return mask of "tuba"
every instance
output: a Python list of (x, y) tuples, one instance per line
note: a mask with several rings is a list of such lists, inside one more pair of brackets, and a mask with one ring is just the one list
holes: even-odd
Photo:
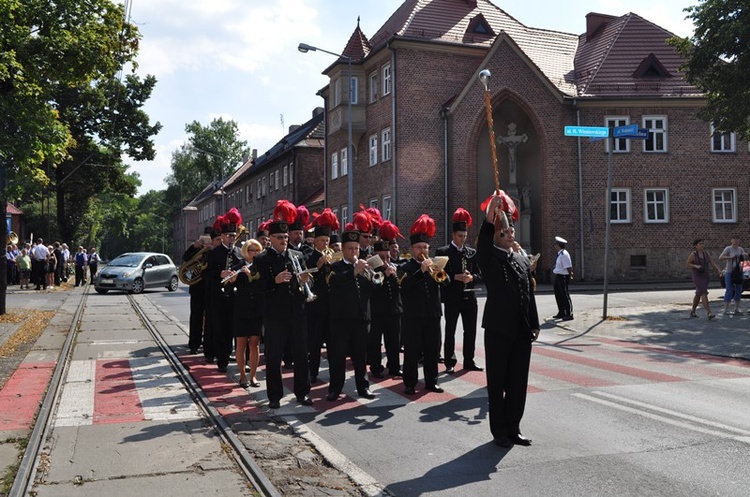
[(18, 243), (19, 239), (18, 235), (14, 231), (10, 231), (7, 236), (6, 244), (11, 244), (15, 245)]
[(206, 267), (207, 265), (204, 254), (210, 249), (210, 245), (202, 248), (188, 261), (184, 263), (179, 267), (178, 276), (182, 284), (191, 285), (198, 283), (202, 278), (202, 272)]

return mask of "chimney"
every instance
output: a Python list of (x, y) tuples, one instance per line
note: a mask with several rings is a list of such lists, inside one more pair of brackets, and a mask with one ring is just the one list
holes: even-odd
[(466, 0), (467, 5), (471, 8), (474, 9), (477, 7), (477, 1), (475, 0)]
[(593, 13), (586, 14), (586, 40), (588, 41), (592, 39), (608, 22), (616, 18), (613, 16), (591, 12)]
[(295, 131), (300, 128), (300, 125), (296, 124), (294, 125), (290, 125), (289, 128), (288, 134), (290, 134), (294, 132)]
[(251, 156), (253, 161), (255, 161), (257, 159), (258, 153), (257, 149), (253, 148), (255, 149), (252, 149), (252, 153)]
[(313, 110), (312, 115), (312, 117), (314, 117), (324, 112), (324, 111), (323, 107), (317, 107)]

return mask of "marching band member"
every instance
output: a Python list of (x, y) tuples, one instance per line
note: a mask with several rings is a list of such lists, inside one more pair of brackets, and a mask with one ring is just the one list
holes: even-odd
[(336, 216), (329, 207), (320, 214), (315, 216), (311, 224), (314, 236), (313, 241), (314, 251), (307, 260), (307, 265), (319, 269), (313, 275), (315, 294), (317, 298), (308, 304), (308, 346), (311, 383), (315, 383), (319, 374), (321, 355), (321, 349), (324, 343), (328, 343), (330, 324), (330, 316), (328, 288), (326, 280), (332, 264), (332, 252), (329, 246), (331, 232), (339, 229), (340, 225)]
[[(197, 354), (198, 350), (202, 345), (204, 337), (204, 316), (206, 303), (205, 287), (205, 283), (202, 279), (189, 286), (190, 304), (189, 331), (189, 336), (188, 347), (192, 355)], [(187, 248), (182, 257), (183, 262), (188, 262), (202, 250), (211, 247), (211, 239), (212, 227), (205, 227), (203, 235)], [(206, 264), (208, 258), (208, 254), (205, 250), (200, 259)]]
[[(214, 284), (204, 275), (202, 281), (204, 288), (204, 301), (205, 307), (204, 312), (203, 335), (203, 352), (206, 363), (211, 363), (215, 362), (216, 355), (214, 342), (215, 330), (216, 327), (214, 323), (215, 317), (212, 311), (213, 307), (213, 300), (212, 296)], [(206, 269), (208, 265), (208, 258), (210, 251), (222, 244), (221, 233), (213, 227), (211, 230), (211, 248), (206, 255)]]
[(257, 229), (255, 238), (261, 245), (265, 249), (270, 246), (269, 229), (268, 228), (273, 219), (270, 219), (260, 224)]
[(360, 206), (361, 210), (355, 213), (352, 220), (353, 230), (359, 231), (359, 253), (358, 258), (364, 260), (373, 254), (371, 245), (372, 233), (374, 226), (373, 218), (371, 214), (365, 210), (363, 206)]
[(478, 307), (475, 292), (475, 283), (480, 277), (476, 256), (476, 250), (466, 245), (468, 230), (472, 223), (471, 213), (460, 207), (453, 213), (452, 240), (450, 244), (437, 249), (436, 256), (445, 256), (449, 257), (446, 270), (450, 276), (450, 283), (441, 289), (441, 295), (445, 310), (445, 336), (443, 357), (447, 373), (452, 374), (457, 362), (455, 352), (455, 335), (459, 314), (462, 318), (463, 332), (463, 368), (470, 371), (482, 371), (483, 369), (475, 364), (474, 360)]
[(539, 321), (535, 299), (531, 283), (530, 264), (528, 258), (513, 251), (512, 247), (515, 237), (513, 222), (518, 220), (518, 212), (511, 198), (502, 191), (498, 191), (482, 205), (486, 215), (478, 237), (477, 258), (487, 290), (487, 298), (482, 325), (485, 330), (486, 370), (490, 427), (496, 445), (507, 448), (514, 444), (526, 446), (531, 445), (531, 440), (524, 437), (520, 431), (520, 422), (524, 412), (532, 344), (539, 336)]
[(371, 326), (368, 338), (368, 351), (367, 355), (371, 374), (376, 378), (383, 378), (381, 339), (384, 343), (386, 352), (386, 366), (390, 376), (399, 377), (403, 375), (400, 363), (401, 318), (403, 307), (400, 288), (397, 281), (397, 267), (390, 258), (390, 244), (395, 243), (396, 238), (402, 237), (398, 227), (389, 221), (385, 221), (380, 225), (379, 232), (380, 240), (375, 242), (374, 249), (376, 253), (383, 261), (384, 265), (374, 270), (383, 273), (383, 280), (382, 285), (373, 285), (370, 299), (371, 309)]
[(370, 319), (369, 302), (371, 282), (365, 275), (368, 265), (366, 261), (357, 257), (360, 250), (359, 241), (360, 234), (356, 231), (345, 231), (342, 235), (342, 245), (343, 259), (333, 264), (328, 279), (330, 294), (331, 322), (331, 336), (327, 342), (330, 379), (327, 401), (337, 400), (344, 386), (347, 354), (351, 356), (354, 367), (356, 388), (359, 396), (369, 399), (376, 398), (370, 390), (366, 374), (367, 338)]
[(210, 311), (212, 315), (212, 326), (214, 350), (217, 365), (220, 372), (226, 372), (232, 348), (232, 324), (234, 296), (230, 288), (221, 283), (222, 279), (231, 274), (233, 270), (246, 264), (239, 250), (235, 245), (238, 227), (242, 221), (240, 213), (235, 207), (223, 216), (218, 216), (213, 228), (221, 233), (221, 243), (209, 252), (207, 267), (204, 271), (206, 280)]
[(404, 307), (402, 322), (404, 353), (403, 377), (406, 395), (414, 395), (418, 377), (418, 362), (421, 355), (424, 359), (423, 367), (425, 390), (442, 394), (443, 390), (437, 383), (438, 369), (438, 359), (440, 344), (440, 319), (442, 315), (439, 284), (434, 276), (436, 270), (433, 262), (429, 257), (429, 242), (436, 232), (435, 220), (424, 214), (418, 218), (410, 229), (411, 259), (401, 266), (399, 279)]
[(305, 272), (296, 273), (295, 267), (304, 268), (305, 262), (302, 253), (288, 248), (289, 234), (289, 223), (295, 221), (297, 213), (295, 206), (286, 200), (279, 200), (274, 210), (274, 221), (269, 227), (269, 235), (271, 239), (271, 247), (256, 257), (255, 262), (262, 281), (261, 287), (264, 291), (264, 307), (263, 316), (265, 331), (266, 380), (269, 407), (273, 409), (279, 408), (283, 392), (281, 365), (286, 344), (290, 342), (294, 361), (294, 393), (298, 403), (309, 406), (314, 401), (309, 397), (310, 381), (307, 353), (307, 330), (304, 324), (306, 295), (303, 287), (311, 282), (310, 274)]
[(337, 233), (332, 233), (329, 239), (329, 246), (334, 253), (341, 252), (342, 247), (341, 246), (341, 242), (340, 235)]
[(310, 214), (308, 210), (304, 205), (301, 205), (296, 208), (297, 213), (294, 222), (289, 224), (289, 248), (303, 253), (306, 260), (312, 253), (312, 247), (304, 243), (305, 237), (305, 227), (309, 221), (310, 217)]
[[(259, 275), (253, 262), (255, 257), (264, 250), (262, 245), (257, 239), (249, 239), (242, 245), (241, 253), (247, 264), (241, 267), (236, 276), (229, 281), (234, 285), (235, 302), (233, 316), (233, 333), (236, 343), (236, 348), (235, 352), (239, 374), (239, 385), (243, 388), (261, 386), (256, 377), (260, 354), (259, 347), (262, 330), (263, 294), (260, 286)], [(249, 358), (250, 380), (249, 383), (246, 376), (245, 359), (247, 354)]]

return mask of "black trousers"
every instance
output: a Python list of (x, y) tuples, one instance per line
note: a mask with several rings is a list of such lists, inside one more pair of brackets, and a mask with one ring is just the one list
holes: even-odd
[(38, 287), (42, 286), (46, 288), (46, 262), (43, 260), (31, 260), (32, 268), (32, 283)]
[(98, 268), (98, 264), (90, 264), (89, 266), (90, 278), (90, 282), (93, 286), (95, 283), (95, 279)]
[(203, 282), (199, 282), (190, 287), (190, 307), (189, 330), (189, 337), (188, 346), (190, 350), (196, 350), (202, 345), (203, 339), (204, 318), (205, 314), (205, 288)]
[(82, 266), (76, 265), (75, 268), (75, 286), (81, 286), (85, 284), (84, 277), (84, 267)]
[(232, 351), (233, 335), (233, 308), (234, 300), (233, 296), (213, 295), (209, 295), (212, 300), (211, 309), (213, 316), (213, 332), (212, 336), (213, 342), (213, 349), (218, 367), (226, 367), (229, 362), (229, 357)]
[(462, 320), (463, 330), (463, 362), (464, 366), (473, 365), (474, 361), (478, 307), (477, 302), (475, 298), (463, 298), (463, 299), (444, 303), (445, 313), (445, 331), (444, 350), (443, 354), (445, 367), (452, 367), (456, 365), (457, 361), (455, 353), (455, 336), (458, 319), (460, 314)]
[(553, 284), (555, 298), (559, 313), (564, 316), (572, 315), (572, 302), (570, 298), (568, 287), (569, 281), (569, 276), (567, 275), (555, 274), (554, 285)]
[(307, 356), (306, 330), (303, 317), (297, 316), (288, 316), (280, 319), (273, 316), (269, 317), (264, 316), (266, 373), (267, 393), (269, 402), (279, 401), (283, 396), (283, 388), (281, 367), (282, 359), (286, 345), (290, 344), (294, 362), (294, 393), (297, 398), (304, 398), (310, 392), (310, 380)]
[(500, 329), (485, 329), (486, 374), (489, 405), (489, 418), (491, 432), (494, 438), (512, 437), (520, 432), (520, 424), (525, 407), (532, 343), (530, 336), (521, 332), (509, 333), (506, 327), (503, 334)]
[(401, 315), (396, 314), (394, 315), (373, 315), (368, 336), (367, 361), (370, 366), (370, 370), (374, 373), (382, 373), (385, 369), (382, 365), (382, 355), (381, 340), (383, 341), (386, 353), (386, 366), (391, 375), (395, 375), (401, 370), (400, 359), (401, 323)]
[(425, 386), (428, 388), (437, 385), (438, 367), (438, 356), (440, 345), (440, 317), (432, 318), (418, 317), (402, 315), (402, 334), (404, 346), (404, 360), (403, 375), (404, 385), (408, 388), (414, 388), (418, 380), (418, 361), (423, 355), (423, 370)]
[(369, 383), (366, 377), (367, 337), (369, 325), (367, 321), (356, 319), (332, 319), (331, 324), (331, 336), (328, 343), (329, 381), (329, 393), (341, 393), (345, 382), (346, 358), (350, 355), (354, 367), (356, 388), (360, 394), (369, 388)]
[(308, 357), (309, 369), (311, 378), (316, 378), (319, 374), (321, 359), (321, 351), (323, 343), (329, 343), (330, 315), (317, 313), (308, 313)]

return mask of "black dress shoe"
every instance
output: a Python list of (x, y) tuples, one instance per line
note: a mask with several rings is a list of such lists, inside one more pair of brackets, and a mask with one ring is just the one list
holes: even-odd
[(199, 352), (197, 351), (199, 350), (191, 348), (189, 352), (190, 352), (190, 355), (195, 355)]
[(378, 372), (374, 371), (371, 371), (370, 374), (375, 378), (379, 379), (383, 379), (384, 377), (384, 375), (382, 371)]
[(404, 391), (405, 394), (408, 395), (415, 395), (415, 388), (413, 387), (406, 387)]
[(557, 312), (559, 313), (555, 315), (554, 314), (553, 319), (559, 319), (564, 317), (564, 314), (560, 312)]
[(244, 388), (248, 388), (250, 385), (251, 384), (247, 381), (240, 381), (239, 384), (240, 387), (244, 389)]
[(562, 317), (562, 321), (569, 321), (574, 319), (573, 315), (571, 314)]
[(434, 386), (430, 386), (426, 387), (426, 390), (436, 393), (443, 393), (444, 391), (444, 389), (438, 385), (432, 385)]
[(218, 365), (218, 371), (222, 373), (226, 373), (227, 371), (227, 365)]
[(470, 371), (482, 371), (485, 369), (474, 364), (464, 365), (464, 369)]
[(305, 397), (297, 397), (297, 402), (302, 405), (307, 406), (312, 406), (313, 402), (312, 398), (308, 396), (303, 396)]
[(513, 444), (518, 445), (525, 446), (529, 446), (532, 444), (532, 440), (523, 436), (523, 435), (519, 433), (520, 434), (512, 435), (508, 438)]
[(336, 401), (339, 397), (340, 394), (339, 393), (331, 392), (327, 394), (326, 399), (328, 402), (332, 402)]
[(389, 372), (389, 374), (393, 377), (401, 377), (403, 376), (403, 372), (400, 370), (396, 370), (398, 371)]
[(503, 448), (510, 448), (513, 444), (513, 443), (509, 438), (505, 437), (503, 438), (495, 438), (493, 442), (496, 445)]
[(215, 357), (211, 356), (207, 356), (205, 357), (205, 361), (207, 364), (211, 364), (215, 362)]
[(368, 389), (363, 391), (358, 392), (359, 396), (363, 398), (370, 399), (375, 399), (376, 396)]
[(257, 387), (256, 388), (261, 386), (261, 383), (258, 381), (251, 381), (250, 384), (250, 386), (255, 387)]
[(276, 400), (278, 401), (270, 401), (268, 407), (271, 409), (276, 409), (280, 408), (280, 401)]
[(448, 366), (450, 367), (446, 367), (445, 373), (448, 374), (452, 374), (456, 371), (455, 370), (453, 366)]

